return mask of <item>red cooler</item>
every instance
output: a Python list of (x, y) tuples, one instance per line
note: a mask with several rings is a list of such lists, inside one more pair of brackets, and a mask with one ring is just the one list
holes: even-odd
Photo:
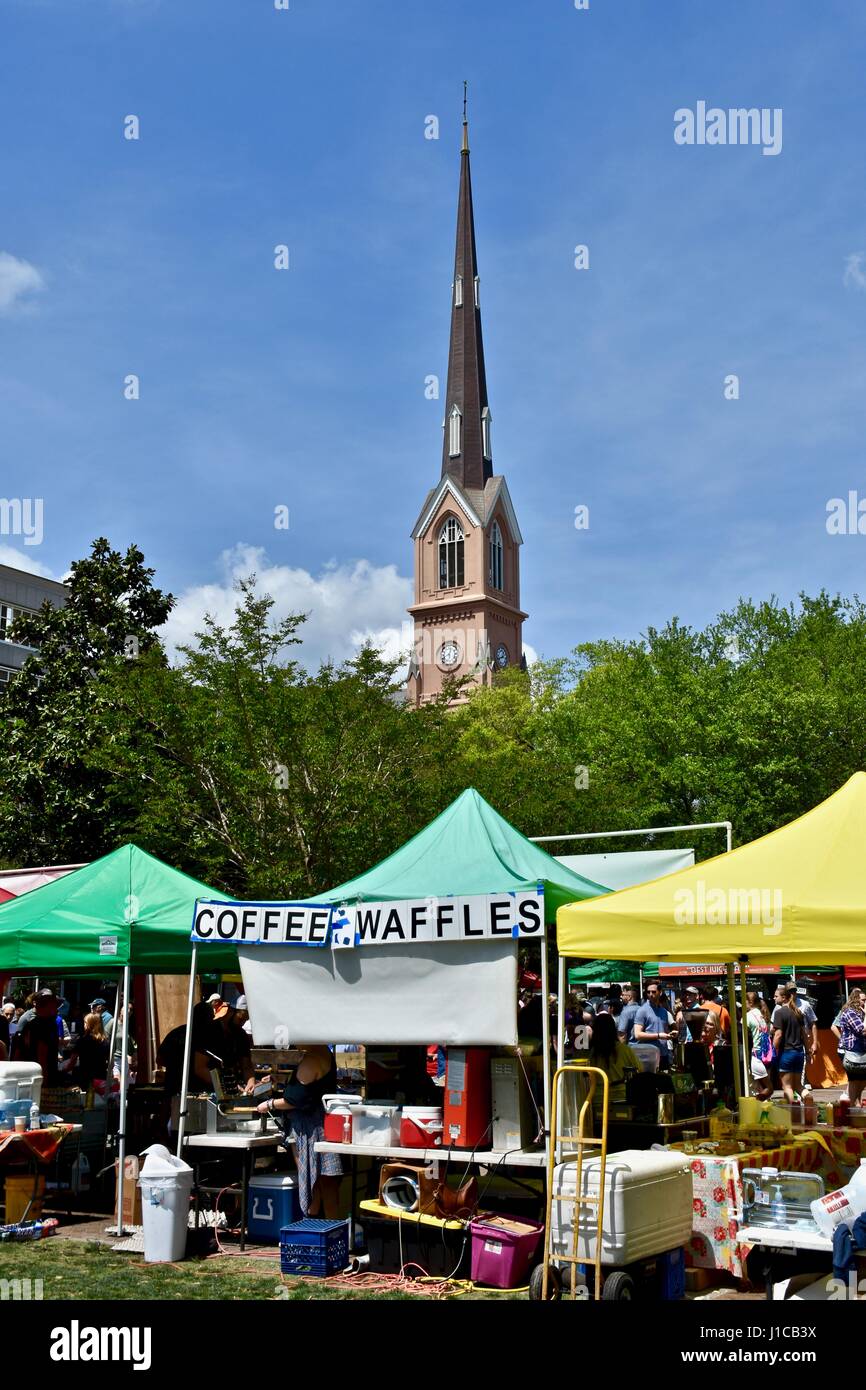
[(439, 1147), (443, 1142), (444, 1114), (442, 1106), (403, 1106), (401, 1112), (400, 1147), (417, 1148)]
[(352, 1142), (352, 1107), (362, 1103), (362, 1098), (356, 1095), (334, 1094), (323, 1096), (322, 1101), (325, 1110), (324, 1125), (324, 1141), (333, 1143)]

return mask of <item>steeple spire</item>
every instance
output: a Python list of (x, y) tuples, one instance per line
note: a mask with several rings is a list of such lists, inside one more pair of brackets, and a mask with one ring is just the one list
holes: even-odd
[(481, 490), (493, 473), (490, 455), (490, 420), (487, 395), (480, 308), (480, 285), (477, 262), (468, 141), (467, 90), (464, 82), (463, 129), (448, 371), (442, 473), (450, 475), (464, 488)]

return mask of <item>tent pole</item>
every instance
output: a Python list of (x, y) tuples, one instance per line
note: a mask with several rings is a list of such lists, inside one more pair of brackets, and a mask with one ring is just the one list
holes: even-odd
[(184, 1046), (183, 1066), (180, 1085), (180, 1098), (176, 1157), (183, 1158), (182, 1151), (187, 1110), (187, 1097), (189, 1070), (192, 1051), (192, 1020), (197, 958), (197, 943), (193, 942), (191, 955), (186, 1030)]
[(147, 992), (148, 1024), (147, 1030), (149, 1055), (148, 1066), (148, 1080), (152, 1082), (156, 1069), (157, 1040), (156, 1029), (156, 1008), (155, 983), (153, 974), (148, 974), (146, 978)]
[(549, 1129), (550, 1085), (551, 1081), (550, 1066), (550, 1025), (549, 992), (548, 942), (546, 933), (541, 942), (541, 971), (543, 1002), (542, 1027), (543, 1057), (543, 1078), (544, 1094), (543, 1117), (545, 1140), (545, 1155), (549, 1155), (550, 1138)]
[(741, 1065), (740, 1060), (740, 1024), (737, 1013), (736, 982), (734, 962), (727, 962), (727, 969), (729, 1011), (731, 1022), (731, 1035), (730, 1039), (732, 1051), (734, 1087), (735, 1096), (738, 1106), (743, 1094)]
[(557, 1012), (557, 1033), (556, 1048), (557, 1066), (561, 1068), (564, 1064), (565, 1016), (566, 970), (566, 962), (564, 957), (559, 956), (558, 963)]
[[(123, 1211), (124, 1177), (126, 1150), (126, 1132), (128, 1077), (130, 992), (130, 966), (126, 963), (123, 974), (123, 1024), (121, 1032), (121, 1066), (119, 1116), (117, 1193), (117, 1233), (120, 1238), (123, 1233), (122, 1215)], [(115, 1030), (117, 1021), (115, 1012)]]

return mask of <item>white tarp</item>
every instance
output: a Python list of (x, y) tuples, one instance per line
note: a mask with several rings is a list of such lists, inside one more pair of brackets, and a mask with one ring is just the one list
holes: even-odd
[(368, 951), (333, 951), (275, 946), (239, 947), (238, 953), (256, 1046), (352, 1042), (368, 1044), (515, 1046), (516, 1042), (517, 940), (498, 941), (421, 943), (379, 947)]
[(595, 882), (616, 890), (641, 884), (693, 866), (695, 861), (694, 849), (680, 849), (602, 853), (583, 853), (555, 856), (559, 863)]

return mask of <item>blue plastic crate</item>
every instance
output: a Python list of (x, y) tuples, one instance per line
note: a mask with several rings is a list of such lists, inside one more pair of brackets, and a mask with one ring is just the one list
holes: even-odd
[(685, 1297), (685, 1248), (676, 1248), (657, 1257), (656, 1264), (656, 1272), (658, 1296), (664, 1301), (677, 1301)]
[(349, 1263), (348, 1236), (348, 1221), (337, 1222), (316, 1218), (307, 1218), (280, 1229), (280, 1256), (282, 1273), (293, 1275), (309, 1275), (317, 1277), (326, 1277), (341, 1271)]

